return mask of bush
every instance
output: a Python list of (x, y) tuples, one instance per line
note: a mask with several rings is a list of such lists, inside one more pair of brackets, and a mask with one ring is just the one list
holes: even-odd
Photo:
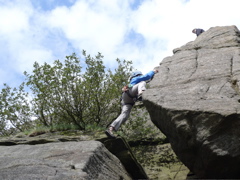
[[(24, 72), (27, 82), (23, 83), (19, 89), (14, 89), (12, 92), (10, 87), (6, 85), (6, 88), (2, 90), (0, 98), (0, 106), (3, 107), (0, 112), (1, 123), (0, 126), (1, 130), (6, 129), (6, 124), (9, 119), (14, 127), (20, 131), (24, 131), (29, 128), (30, 130), (35, 126), (42, 126), (54, 129), (76, 128), (80, 130), (84, 130), (91, 125), (104, 127), (116, 117), (120, 111), (119, 97), (121, 92), (121, 87), (127, 83), (127, 80), (132, 69), (131, 65), (131, 61), (121, 61), (117, 58), (118, 67), (113, 71), (105, 67), (103, 63), (103, 57), (100, 52), (96, 57), (87, 56), (85, 51), (83, 51), (81, 61), (74, 52), (71, 56), (66, 56), (64, 63), (56, 59), (53, 64), (44, 63), (43, 66), (36, 62), (34, 64), (32, 73)], [(31, 100), (24, 91), (24, 88), (29, 89), (32, 96)], [(58, 125), (63, 125), (62, 127)]]

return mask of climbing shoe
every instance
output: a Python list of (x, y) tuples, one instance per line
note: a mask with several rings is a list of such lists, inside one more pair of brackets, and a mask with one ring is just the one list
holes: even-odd
[(109, 129), (105, 131), (105, 134), (110, 138), (116, 138), (116, 136), (114, 136), (113, 131), (113, 127), (109, 127)]

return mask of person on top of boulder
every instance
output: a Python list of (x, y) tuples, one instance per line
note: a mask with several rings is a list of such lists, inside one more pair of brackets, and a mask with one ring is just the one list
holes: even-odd
[(136, 71), (132, 73), (129, 79), (130, 83), (122, 88), (122, 101), (121, 99), (122, 107), (121, 113), (117, 118), (117, 119), (113, 121), (109, 127), (105, 132), (106, 135), (111, 138), (115, 138), (113, 131), (117, 131), (120, 127), (128, 118), (130, 114), (132, 108), (136, 101), (142, 101), (142, 94), (146, 89), (146, 81), (147, 81), (151, 80), (158, 71), (157, 69), (153, 70), (144, 75), (143, 75), (141, 71)]
[(198, 37), (201, 33), (206, 32), (204, 30), (199, 28), (196, 28), (192, 30), (192, 33), (196, 34)]

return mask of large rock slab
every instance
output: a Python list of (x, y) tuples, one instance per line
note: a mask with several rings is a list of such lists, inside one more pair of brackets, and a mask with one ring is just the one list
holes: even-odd
[(148, 110), (153, 122), (168, 138), (174, 151), (180, 159), (187, 167), (201, 178), (240, 178), (240, 173), (239, 169), (240, 161), (240, 133), (239, 129), (240, 125), (240, 93), (239, 89), (240, 71), (240, 33), (236, 26), (227, 26), (225, 27), (213, 27), (203, 33), (194, 40), (179, 48), (173, 50), (174, 56), (164, 58), (159, 67), (159, 72), (150, 83), (150, 88), (143, 94), (144, 104)]
[(9, 180), (22, 180), (43, 179), (56, 180), (89, 179), (117, 179), (115, 180), (124, 179), (133, 179), (128, 174), (119, 160), (114, 155), (109, 152), (101, 142), (95, 141), (82, 141), (80, 142), (69, 142), (53, 143), (34, 145), (0, 146), (0, 179)]

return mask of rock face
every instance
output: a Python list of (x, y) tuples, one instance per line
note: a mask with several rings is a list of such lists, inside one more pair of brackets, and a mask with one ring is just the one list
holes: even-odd
[[(56, 176), (53, 177), (46, 172), (46, 179), (56, 179), (60, 180), (65, 179), (123, 179), (149, 179), (145, 171), (136, 159), (125, 139), (120, 137), (113, 139), (106, 138), (105, 133), (101, 131), (86, 132), (72, 130), (68, 131), (64, 131), (43, 133), (33, 133), (28, 136), (22, 133), (15, 136), (5, 137), (0, 138), (0, 179), (5, 176), (4, 180), (13, 179), (19, 180), (18, 177), (21, 177), (25, 180), (28, 178), (32, 180), (33, 177), (40, 177), (38, 179), (42, 179), (41, 173), (39, 173), (39, 162), (43, 168), (41, 172), (44, 172), (44, 167), (54, 162), (54, 166), (49, 167), (53, 172), (56, 171)], [(17, 162), (17, 166), (21, 167), (24, 171), (15, 170), (15, 165), (12, 166), (12, 158), (5, 158), (5, 155), (13, 157), (17, 160), (18, 159), (22, 162), (27, 162), (30, 158), (32, 162), (37, 162), (28, 166)], [(31, 172), (29, 176), (25, 176), (24, 172)], [(47, 156), (54, 156), (54, 158), (45, 158)], [(48, 151), (51, 151), (51, 155), (47, 154)], [(32, 152), (30, 157), (27, 152)], [(41, 162), (44, 156), (44, 164)], [(63, 156), (68, 159), (63, 160)], [(79, 163), (83, 168), (79, 168)], [(9, 167), (5, 165), (9, 163)], [(79, 174), (79, 176), (75, 176), (75, 174)], [(11, 175), (12, 171), (14, 175)], [(63, 166), (67, 168), (62, 168)]]
[(203, 33), (194, 40), (179, 48), (173, 49), (174, 55), (166, 58), (160, 63), (159, 72), (150, 83), (150, 88), (143, 94), (144, 104), (149, 112), (153, 122), (168, 138), (174, 151), (183, 163), (200, 178), (240, 178), (240, 173), (239, 169), (240, 165), (240, 93), (239, 89), (240, 81), (240, 33), (236, 26), (227, 26), (225, 27), (213, 27)]
[(133, 179), (128, 174), (118, 159), (108, 151), (102, 143), (97, 141), (84, 141), (80, 142), (71, 142), (53, 143), (34, 145), (32, 145), (0, 146), (0, 179), (8, 180), (9, 179), (27, 180), (38, 179), (65, 180), (80, 179), (117, 179), (115, 180), (123, 179)]

